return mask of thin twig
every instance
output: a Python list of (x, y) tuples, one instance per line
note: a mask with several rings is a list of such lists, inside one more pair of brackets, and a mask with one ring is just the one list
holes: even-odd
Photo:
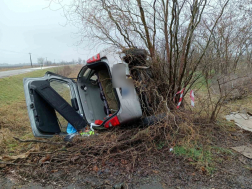
[(30, 142), (43, 143), (50, 144), (59, 145), (63, 145), (66, 143), (58, 142), (53, 142), (47, 141), (33, 140), (22, 140), (16, 137), (13, 137), (14, 139), (20, 142)]
[(4, 162), (0, 161), (0, 164), (12, 165), (21, 166), (36, 166), (36, 164), (32, 164), (22, 163), (16, 163), (8, 162)]

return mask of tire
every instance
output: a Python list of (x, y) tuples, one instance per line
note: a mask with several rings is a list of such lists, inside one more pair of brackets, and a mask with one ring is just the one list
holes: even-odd
[(133, 64), (134, 66), (138, 65), (137, 66), (145, 65), (145, 62), (147, 58), (147, 51), (143, 49), (139, 49), (133, 48), (135, 49), (127, 49), (122, 52), (126, 54), (125, 58), (124, 56), (124, 60), (126, 63)]

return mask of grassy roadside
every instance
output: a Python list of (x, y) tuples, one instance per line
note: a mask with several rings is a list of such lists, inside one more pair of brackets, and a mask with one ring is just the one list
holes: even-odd
[[(21, 66), (19, 67), (0, 67), (0, 73), (2, 71), (6, 71), (15, 70), (24, 69), (31, 68), (31, 66)], [(34, 67), (33, 65), (33, 68), (40, 67), (39, 65), (35, 65)]]
[(12, 104), (13, 103), (22, 101), (26, 98), (24, 98), (23, 84), (23, 78), (28, 77), (41, 77), (48, 71), (53, 71), (56, 69), (54, 68), (51, 68), (47, 69), (39, 70), (27, 73), (9, 77), (3, 78), (0, 79), (0, 88), (2, 89), (0, 93), (0, 107), (1, 107)]
[[(64, 73), (64, 70), (56, 70), (52, 69), (40, 70), (8, 78), (0, 79), (0, 87), (4, 89), (0, 94), (0, 154), (11, 155), (17, 155), (39, 147), (39, 145), (32, 143), (19, 143), (13, 139), (14, 136), (24, 140), (34, 138), (31, 130), (23, 92), (23, 83), (22, 81), (24, 77), (39, 77), (43, 76), (45, 72), (49, 70), (57, 73), (61, 75)], [(177, 125), (179, 133), (176, 133), (182, 137), (183, 139), (185, 135), (188, 135), (187, 140), (182, 139), (174, 142), (172, 153), (176, 156), (183, 158), (183, 161), (187, 161), (194, 166), (204, 174), (211, 174), (215, 172), (220, 164), (225, 161), (224, 157), (230, 160), (233, 156), (232, 151), (229, 150), (227, 146), (221, 144), (221, 138), (232, 132), (237, 132), (233, 123), (228, 124), (223, 118), (217, 126), (213, 124), (205, 126), (199, 124), (196, 126), (189, 125), (183, 122)], [(160, 141), (155, 141), (157, 150), (161, 151), (171, 147), (173, 144), (166, 141)], [(80, 65), (72, 68), (70, 73), (67, 73), (67, 76), (72, 78), (76, 76), (80, 69)], [(237, 103), (242, 103), (245, 107), (249, 99), (245, 98), (244, 100), (231, 102), (230, 105)], [(150, 137), (153, 132), (148, 132), (148, 127), (143, 132)], [(106, 135), (113, 135), (113, 131), (103, 134)], [(114, 141), (113, 137), (108, 137), (111, 141), (111, 145)], [(167, 135), (168, 138), (176, 138), (176, 137)], [(200, 108), (200, 104), (196, 104), (196, 108)], [(200, 91), (200, 95), (204, 95), (204, 92)], [(101, 133), (100, 137), (102, 142), (103, 138)], [(138, 131), (132, 129), (133, 133)], [(106, 138), (106, 143), (105, 147), (108, 146)], [(132, 135), (133, 139), (136, 135)], [(160, 127), (163, 133), (163, 128)]]
[[(48, 69), (39, 70), (27, 73), (5, 78), (0, 79), (0, 90), (1, 88), (0, 97), (0, 154), (4, 154), (11, 155), (18, 154), (28, 150), (31, 146), (31, 144), (19, 143), (12, 138), (17, 137), (21, 139), (30, 139), (34, 138), (31, 129), (25, 101), (23, 86), (23, 78), (28, 77), (42, 77), (47, 71), (58, 72), (63, 68), (50, 68)], [(80, 69), (80, 66), (71, 66), (71, 73), (69, 76), (73, 77), (76, 76)]]
[(44, 75), (46, 71), (54, 71), (54, 68), (49, 68), (51, 69), (40, 70), (27, 73), (5, 78), (0, 79), (0, 86), (1, 90), (0, 95), (0, 153), (6, 153), (9, 155), (16, 154), (20, 152), (24, 146), (17, 143), (13, 138), (14, 136), (24, 138), (31, 138), (33, 137), (31, 132), (29, 120), (26, 107), (23, 86), (23, 78), (28, 77), (40, 77)]
[[(230, 114), (232, 112), (252, 112), (252, 95), (250, 92), (249, 94), (239, 99), (227, 100), (225, 104), (224, 103), (222, 107), (215, 122), (211, 123), (201, 123), (195, 122), (198, 126), (199, 130), (195, 132), (200, 136), (197, 140), (183, 141), (172, 148), (172, 152), (177, 156), (181, 157), (189, 162), (197, 168), (204, 174), (212, 174), (216, 173), (224, 162), (230, 162), (234, 163), (235, 157), (239, 155), (229, 148), (231, 147), (238, 146), (247, 142), (243, 136), (238, 138), (236, 137), (237, 133), (245, 132), (239, 129), (234, 122), (230, 122), (225, 119), (225, 116)], [(195, 85), (193, 89), (196, 93), (195, 100), (195, 107), (191, 107), (190, 104), (191, 102), (189, 94), (187, 93), (183, 100), (185, 103), (185, 109), (189, 112), (193, 112), (192, 116), (193, 116), (195, 120), (200, 120), (204, 119), (209, 120), (211, 114), (214, 106), (219, 98), (219, 94), (215, 93), (211, 93), (211, 99), (213, 103), (206, 103), (206, 100), (208, 100), (208, 94), (207, 87), (203, 79)], [(211, 80), (208, 82), (211, 83)], [(206, 126), (202, 125), (206, 124)]]

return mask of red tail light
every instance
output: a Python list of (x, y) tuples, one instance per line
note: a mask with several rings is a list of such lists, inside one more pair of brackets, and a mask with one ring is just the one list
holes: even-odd
[(104, 124), (104, 127), (107, 128), (108, 128), (112, 126), (118, 126), (120, 123), (117, 116), (115, 116), (113, 117)]
[(86, 63), (91, 63), (101, 60), (100, 55), (101, 54), (96, 54), (98, 55), (94, 56), (86, 61), (88, 62)]

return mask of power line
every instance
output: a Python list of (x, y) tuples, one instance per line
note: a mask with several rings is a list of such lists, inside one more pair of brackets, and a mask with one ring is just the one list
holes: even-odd
[[(14, 51), (4, 49), (0, 49), (0, 51), (2, 51), (14, 53), (25, 54), (29, 54), (30, 58), (31, 67), (33, 67), (32, 62), (31, 53), (26, 53)], [(36, 55), (36, 54), (35, 53), (35, 55)]]
[[(29, 54), (31, 53), (27, 53), (14, 51), (4, 49), (0, 49), (0, 51), (10, 52), (13, 53), (25, 54)], [(38, 57), (40, 57), (40, 55), (33, 53), (32, 54)], [(41, 57), (42, 57), (42, 56), (41, 55)]]
[(28, 53), (26, 53), (14, 51), (2, 49), (0, 49), (2, 51), (14, 53), (26, 54), (30, 54)]
[[(14, 53), (23, 54), (27, 54), (25, 55), (29, 54), (30, 58), (31, 68), (32, 66), (32, 61), (31, 54), (35, 55), (35, 57), (44, 57), (37, 54), (32, 53), (28, 52), (30, 53), (26, 52), (28, 53), (14, 51), (5, 49), (1, 49), (0, 47), (0, 51), (2, 51)], [(46, 58), (46, 63), (47, 61), (47, 56)], [(54, 62), (55, 64), (55, 59)]]

